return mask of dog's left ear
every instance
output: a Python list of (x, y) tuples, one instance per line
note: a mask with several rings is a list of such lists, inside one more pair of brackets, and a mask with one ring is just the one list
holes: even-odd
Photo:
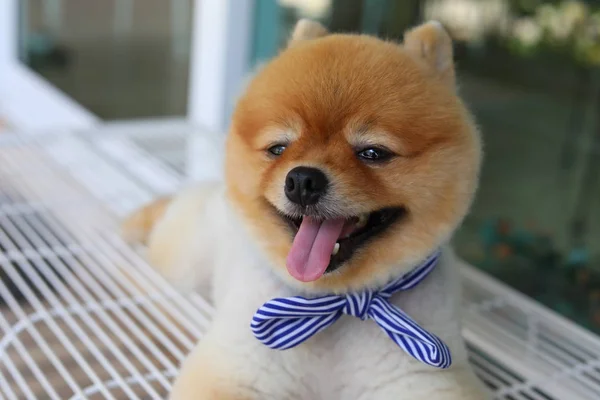
[(424, 62), (433, 73), (441, 78), (444, 82), (453, 87), (455, 84), (455, 76), (453, 56), (452, 39), (439, 21), (429, 21), (405, 33), (404, 38), (404, 48), (414, 57)]
[(296, 44), (303, 41), (315, 39), (325, 36), (329, 33), (325, 27), (319, 23), (311, 20), (305, 19), (300, 19), (296, 24), (292, 34), (289, 42), (289, 46)]

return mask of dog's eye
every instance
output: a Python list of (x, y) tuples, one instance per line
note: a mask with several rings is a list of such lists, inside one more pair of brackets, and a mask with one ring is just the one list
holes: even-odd
[(279, 144), (277, 145), (271, 146), (268, 150), (269, 153), (275, 156), (279, 156), (285, 151), (286, 147), (287, 146)]
[(386, 150), (380, 148), (376, 148), (367, 148), (362, 150), (357, 153), (358, 157), (366, 161), (384, 161), (392, 157), (392, 153)]

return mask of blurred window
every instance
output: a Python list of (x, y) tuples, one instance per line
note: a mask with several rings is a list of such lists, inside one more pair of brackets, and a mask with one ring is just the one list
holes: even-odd
[(191, 28), (192, 0), (20, 0), (21, 14), (20, 56), (23, 62), (50, 82), (89, 110), (103, 119), (124, 119), (162, 116), (185, 115), (186, 111)]

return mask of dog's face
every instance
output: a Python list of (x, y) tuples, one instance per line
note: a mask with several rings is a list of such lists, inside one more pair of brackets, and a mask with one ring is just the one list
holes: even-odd
[(408, 32), (402, 45), (358, 35), (329, 35), (317, 24), (303, 21), (296, 28), (290, 46), (257, 74), (238, 103), (227, 145), (226, 175), (229, 197), (280, 274), (308, 290), (343, 292), (379, 284), (411, 268), (448, 239), (467, 211), (475, 191), (480, 161), (479, 139), (471, 118), (455, 93), (451, 41), (439, 23), (428, 23)]

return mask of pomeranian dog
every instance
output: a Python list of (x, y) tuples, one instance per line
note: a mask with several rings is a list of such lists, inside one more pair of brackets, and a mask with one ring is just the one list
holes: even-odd
[(480, 138), (471, 115), (457, 96), (451, 38), (438, 22), (428, 22), (407, 32), (402, 45), (364, 35), (330, 34), (319, 23), (303, 20), (296, 25), (287, 48), (255, 74), (237, 103), (226, 145), (224, 183), (206, 183), (153, 203), (131, 215), (123, 224), (125, 237), (146, 242), (150, 262), (181, 290), (199, 290), (210, 297), (216, 311), (212, 326), (183, 365), (170, 397), (177, 400), (334, 399), (391, 399), (480, 400), (489, 396), (469, 365), (461, 332), (458, 264), (447, 242), (468, 211), (477, 186), (481, 154)]

